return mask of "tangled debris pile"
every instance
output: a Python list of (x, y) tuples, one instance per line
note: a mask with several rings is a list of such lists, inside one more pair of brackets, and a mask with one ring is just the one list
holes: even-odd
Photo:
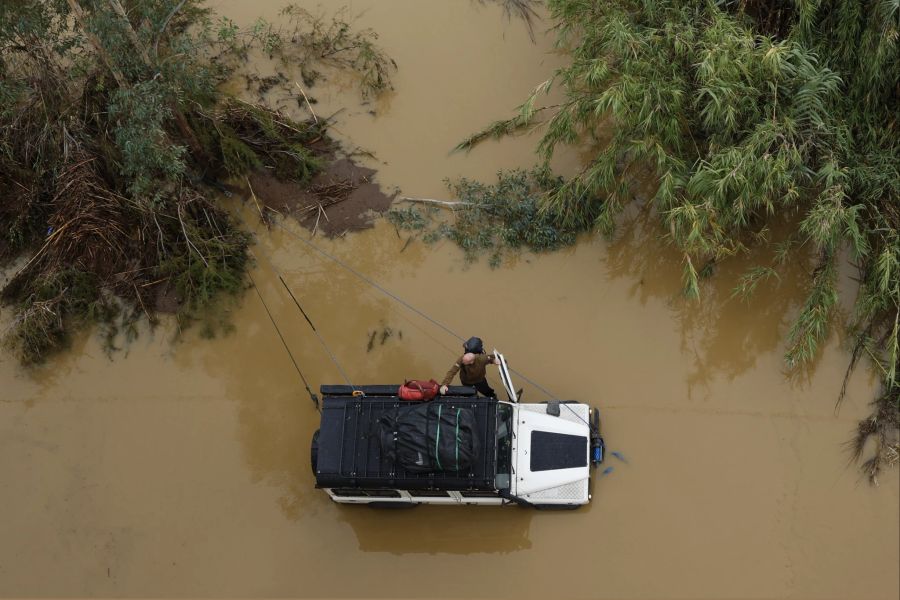
[[(294, 12), (293, 27), (283, 31), (260, 22), (246, 31), (225, 20), (216, 21), (199, 0), (168, 0), (151, 3), (116, 0), (14, 0), (0, 5), (0, 187), (5, 193), (0, 208), (0, 266), (23, 256), (27, 259), (0, 291), (1, 303), (14, 306), (15, 317), (2, 339), (26, 364), (38, 362), (65, 344), (69, 331), (88, 323), (103, 323), (111, 335), (144, 314), (153, 322), (156, 312), (174, 310), (183, 324), (205, 316), (224, 298), (243, 289), (250, 239), (215, 201), (219, 178), (245, 176), (260, 169), (285, 182), (308, 183), (332, 155), (325, 122), (314, 118), (302, 123), (260, 104), (249, 104), (222, 93), (220, 84), (233, 76), (250, 51), (261, 51), (284, 58), (301, 56), (308, 69), (325, 58), (316, 53), (329, 33), (320, 31), (323, 21), (301, 11)], [(388, 60), (373, 46), (371, 33), (353, 33), (347, 25), (340, 34), (357, 42), (356, 48), (332, 49), (331, 60), (339, 59), (362, 70), (362, 84), (373, 93), (387, 85)]]

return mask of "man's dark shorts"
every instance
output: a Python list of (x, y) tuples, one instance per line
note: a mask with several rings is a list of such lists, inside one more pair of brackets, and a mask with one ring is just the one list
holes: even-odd
[(492, 398), (496, 398), (496, 394), (495, 390), (490, 387), (486, 380), (482, 380), (471, 385), (478, 391), (478, 392), (485, 396)]

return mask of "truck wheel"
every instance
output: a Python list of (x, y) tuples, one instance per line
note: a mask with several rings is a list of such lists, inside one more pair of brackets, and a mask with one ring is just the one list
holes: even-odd
[(319, 430), (316, 430), (312, 437), (310, 454), (311, 458), (311, 467), (313, 475), (315, 476), (317, 471), (318, 445)]

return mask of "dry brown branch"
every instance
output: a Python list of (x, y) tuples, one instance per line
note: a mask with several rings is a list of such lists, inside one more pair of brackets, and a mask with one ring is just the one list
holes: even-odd
[(265, 218), (261, 207), (257, 197), (253, 189), (248, 177), (245, 177), (245, 180), (249, 189), (252, 198), (255, 204), (261, 219), (265, 222)]
[(317, 215), (314, 227), (312, 232), (311, 237), (315, 237), (316, 234), (318, 229), (320, 218), (323, 212), (321, 209), (321, 205), (319, 205), (319, 209), (320, 209)]
[(303, 89), (299, 84), (300, 83), (295, 82), (295, 84), (301, 93), (309, 110), (312, 115), (315, 122), (317, 124), (319, 123), (318, 119), (310, 103), (308, 98)]
[(182, 214), (182, 208), (180, 204), (178, 204), (177, 209), (177, 213), (180, 223), (183, 234), (186, 241), (189, 246), (200, 258), (204, 264), (208, 269), (209, 265), (207, 260), (191, 240), (187, 233)]
[(349, 194), (337, 196), (319, 196), (320, 200), (306, 206), (293, 211), (297, 218), (302, 218), (311, 214), (311, 213), (320, 211), (346, 200)]
[(134, 289), (135, 295), (143, 311), (149, 322), (154, 322), (154, 319), (150, 312), (147, 309), (143, 300), (143, 296), (136, 284), (132, 281), (132, 285)]

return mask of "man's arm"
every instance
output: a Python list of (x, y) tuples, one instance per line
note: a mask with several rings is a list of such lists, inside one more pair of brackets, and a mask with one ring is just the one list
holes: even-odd
[(447, 373), (441, 383), (441, 394), (445, 394), (449, 385), (460, 369), (460, 362), (456, 362)]

